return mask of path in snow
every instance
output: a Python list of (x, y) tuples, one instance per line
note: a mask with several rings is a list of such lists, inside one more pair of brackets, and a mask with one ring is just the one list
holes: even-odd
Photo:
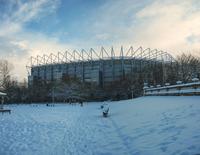
[(64, 154), (68, 155), (72, 154), (79, 155), (91, 155), (95, 154), (100, 155), (130, 155), (137, 155), (141, 154), (148, 155), (160, 154), (173, 155), (195, 154), (200, 153), (200, 97), (143, 97), (138, 99), (115, 102), (109, 102), (111, 111), (108, 119), (101, 116), (100, 103), (90, 103), (86, 104), (82, 107), (69, 105), (59, 104), (54, 107), (46, 107), (44, 104), (36, 106), (24, 105), (10, 105), (9, 108), (12, 109), (12, 114), (0, 114), (0, 155), (33, 155), (38, 154), (49, 155)]

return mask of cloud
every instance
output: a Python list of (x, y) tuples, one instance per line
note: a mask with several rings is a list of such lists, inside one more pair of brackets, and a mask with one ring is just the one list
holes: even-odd
[(7, 53), (4, 52), (3, 57), (10, 61), (10, 62), (14, 64), (13, 76), (17, 77), (18, 80), (23, 80), (23, 78), (27, 78), (27, 73), (26, 66), (30, 66), (30, 62), (29, 58), (32, 56), (35, 57), (38, 55), (48, 54), (53, 53), (60, 51), (64, 51), (67, 49), (74, 49), (68, 45), (64, 45), (60, 43), (59, 42), (56, 38), (48, 38), (48, 36), (43, 35), (39, 33), (29, 33), (25, 32), (27, 33), (21, 34), (23, 36), (18, 36), (18, 40), (7, 40), (6, 42), (4, 37), (5, 44), (3, 45), (0, 44), (1, 47), (5, 47), (6, 48), (0, 50), (3, 51), (7, 51)]
[[(177, 0), (173, 1), (169, 0), (162, 1), (160, 0), (148, 1), (141, 3), (141, 1), (136, 1), (127, 0), (123, 1), (109, 1), (96, 12), (100, 12), (93, 17), (93, 21), (90, 27), (94, 35), (93, 39), (96, 42), (104, 43), (108, 42), (114, 46), (123, 45), (127, 46), (131, 45), (147, 47), (153, 48), (157, 48), (161, 50), (167, 51), (174, 55), (180, 54), (182, 52), (190, 51), (199, 49), (200, 42), (198, 38), (200, 33), (200, 8), (199, 10), (200, 3), (194, 0)], [(104, 34), (112, 37), (102, 38), (98, 36), (104, 36)], [(187, 40), (193, 36), (193, 42)]]
[(48, 37), (37, 32), (33, 32), (25, 30), (25, 24), (33, 20), (39, 21), (44, 17), (50, 14), (55, 12), (60, 3), (58, 0), (36, 0), (38, 1), (31, 0), (33, 1), (28, 1), (24, 3), (21, 1), (8, 1), (4, 6), (6, 11), (2, 13), (0, 17), (2, 21), (0, 24), (0, 58), (9, 60), (14, 65), (14, 69), (12, 74), (20, 80), (27, 77), (26, 65), (30, 56), (43, 53), (40, 50), (48, 51), (53, 50), (57, 50), (64, 47), (58, 43), (56, 39), (48, 38)]
[(199, 24), (200, 18), (200, 10), (195, 10), (194, 8), (195, 4), (194, 1), (181, 1), (177, 2), (165, 3), (162, 1), (157, 1), (150, 5), (139, 11), (136, 15), (138, 21), (143, 21), (135, 31), (137, 35), (135, 38), (137, 41), (142, 40), (149, 46), (153, 46), (165, 49), (171, 50), (172, 54), (176, 54), (177, 51), (181, 51), (192, 50), (199, 47), (200, 42), (197, 42), (191, 45), (187, 38), (192, 35), (198, 36), (200, 33), (200, 28), (199, 30), (200, 22)]
[(2, 19), (1, 20), (3, 21), (0, 26), (0, 36), (4, 36), (10, 34), (17, 33), (23, 29), (24, 24), (32, 20), (39, 20), (45, 16), (55, 11), (57, 8), (59, 4), (59, 1), (57, 0), (40, 0), (34, 1), (36, 0), (32, 0), (25, 2), (23, 2), (19, 0), (20, 1), (9, 1), (9, 2), (5, 4), (5, 10), (9, 10), (7, 11), (5, 11), (1, 16)]

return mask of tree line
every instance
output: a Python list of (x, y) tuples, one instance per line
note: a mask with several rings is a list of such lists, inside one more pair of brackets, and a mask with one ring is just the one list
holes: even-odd
[(9, 103), (21, 103), (44, 102), (72, 102), (68, 100), (80, 100), (93, 101), (114, 100), (127, 99), (129, 98), (141, 96), (143, 92), (143, 84), (147, 83), (150, 85), (156, 85), (158, 84), (163, 85), (166, 83), (174, 84), (178, 81), (183, 81), (184, 83), (191, 82), (193, 78), (200, 78), (200, 58), (195, 56), (191, 54), (182, 54), (176, 58), (176, 61), (172, 63), (161, 63), (140, 64), (143, 65), (142, 69), (133, 73), (128, 74), (124, 77), (117, 81), (114, 81), (105, 85), (104, 87), (100, 87), (94, 83), (85, 82), (83, 83), (80, 79), (66, 75), (59, 81), (55, 81), (47, 82), (40, 79), (34, 79), (32, 85), (28, 85), (27, 81), (20, 82), (12, 77), (13, 65), (6, 60), (0, 60), (0, 91), (7, 93), (6, 102)]

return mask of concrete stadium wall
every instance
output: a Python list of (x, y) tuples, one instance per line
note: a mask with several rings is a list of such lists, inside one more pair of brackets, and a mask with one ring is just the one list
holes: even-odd
[(86, 61), (74, 62), (70, 63), (54, 64), (35, 66), (31, 68), (31, 74), (29, 77), (29, 83), (31, 83), (32, 82), (34, 78), (38, 78), (42, 80), (49, 81), (57, 80), (61, 80), (64, 75), (67, 75), (71, 77), (75, 77), (80, 79), (81, 81), (92, 82), (96, 83), (100, 85), (104, 85), (107, 83), (114, 81), (119, 80), (128, 74), (133, 74), (138, 71), (145, 67), (146, 63), (156, 63), (153, 61), (144, 60), (138, 59), (108, 59), (108, 60)]

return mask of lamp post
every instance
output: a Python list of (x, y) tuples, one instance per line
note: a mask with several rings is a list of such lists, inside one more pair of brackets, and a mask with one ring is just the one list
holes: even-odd
[(3, 109), (3, 101), (4, 103), (3, 99), (4, 100), (2, 95), (1, 97), (1, 104), (0, 109)]
[(134, 93), (133, 94), (134, 87), (132, 85), (131, 90), (132, 99), (133, 99)]
[(52, 103), (54, 103), (55, 99), (55, 95), (54, 92), (55, 94), (54, 89), (55, 89), (53, 85), (52, 92)]
[(6, 93), (1, 93), (0, 91), (1, 103), (0, 109), (3, 109), (4, 100), (4, 96), (6, 96)]

